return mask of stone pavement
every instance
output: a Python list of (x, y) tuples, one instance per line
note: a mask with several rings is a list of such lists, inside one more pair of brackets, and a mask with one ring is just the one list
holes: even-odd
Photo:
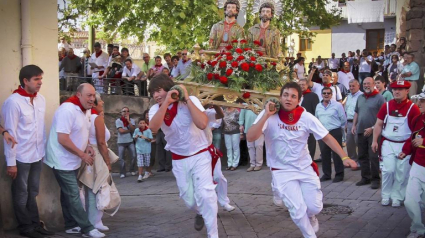
[[(188, 237), (192, 238), (206, 237), (206, 230), (196, 231), (193, 227), (195, 213), (189, 211), (179, 198), (175, 180), (172, 173), (161, 172), (139, 184), (135, 175), (121, 179), (114, 175), (115, 181), (122, 197), (122, 204), (118, 213), (114, 217), (104, 216), (104, 224), (110, 227), (107, 237), (129, 238), (134, 237)], [(317, 237), (369, 238), (367, 237), (380, 238), (388, 237), (397, 238), (406, 237), (409, 232), (410, 220), (404, 207), (396, 208), (384, 207), (379, 204), (380, 196), (380, 190), (373, 190), (368, 186), (356, 187), (355, 183), (360, 179), (360, 171), (352, 171), (346, 168), (345, 181), (338, 183), (333, 183), (329, 181), (322, 183), (322, 190), (324, 194), (324, 203), (327, 208), (318, 216), (320, 223), (320, 230)], [(257, 172), (246, 172), (246, 167), (241, 167), (234, 171), (223, 171), (229, 183), (229, 196), (232, 205), (236, 206), (236, 210), (232, 212), (226, 212), (219, 206), (218, 221), (219, 237), (241, 237), (245, 238), (258, 237), (302, 237), (301, 233), (292, 221), (286, 208), (280, 208), (275, 206), (272, 201), (272, 195), (270, 186), (271, 176), (267, 168)], [(352, 209), (352, 214), (332, 214), (335, 205), (347, 206)], [(82, 237), (79, 235), (68, 235), (61, 231), (55, 237)], [(19, 237), (16, 231), (7, 233), (6, 237)]]

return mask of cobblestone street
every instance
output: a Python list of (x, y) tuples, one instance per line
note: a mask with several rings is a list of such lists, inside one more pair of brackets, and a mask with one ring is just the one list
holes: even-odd
[[(205, 228), (199, 232), (193, 228), (195, 214), (187, 209), (182, 200), (179, 199), (177, 187), (173, 174), (162, 172), (140, 184), (136, 182), (137, 176), (132, 176), (120, 179), (115, 175), (115, 181), (122, 197), (122, 204), (118, 213), (113, 218), (105, 215), (104, 222), (110, 229), (106, 237), (193, 237), (207, 237)], [(406, 237), (409, 232), (410, 220), (404, 207), (397, 208), (381, 206), (379, 202), (380, 198), (380, 190), (373, 190), (368, 186), (356, 187), (355, 183), (360, 179), (360, 171), (353, 171), (345, 169), (345, 181), (338, 183), (326, 182), (322, 183), (325, 208), (318, 216), (320, 223), (320, 230), (317, 237), (366, 238), (370, 237), (379, 238), (389, 237), (396, 238)], [(236, 206), (236, 211), (226, 212), (220, 206), (218, 216), (219, 237), (241, 237), (245, 238), (258, 237), (302, 237), (299, 230), (292, 221), (286, 208), (280, 208), (275, 206), (272, 201), (272, 195), (270, 186), (271, 176), (267, 168), (257, 172), (246, 172), (246, 167), (241, 167), (235, 171), (223, 171), (229, 183), (229, 196), (232, 205)], [(352, 214), (334, 214), (335, 205), (347, 206), (352, 209)], [(55, 237), (80, 237), (80, 235), (68, 235), (61, 231)], [(16, 231), (5, 234), (8, 237), (19, 237)]]

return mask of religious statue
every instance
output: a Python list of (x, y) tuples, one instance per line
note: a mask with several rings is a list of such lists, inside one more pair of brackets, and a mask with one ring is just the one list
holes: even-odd
[(246, 8), (247, 4), (246, 0), (228, 0), (223, 4), (224, 0), (219, 0), (219, 8), (224, 7), (225, 15), (225, 19), (213, 25), (210, 35), (209, 48), (211, 50), (217, 50), (222, 51), (227, 45), (232, 44), (232, 41), (242, 39), (245, 37), (243, 28), (237, 24), (236, 19), (241, 9), (241, 7)]
[(274, 16), (280, 16), (282, 12), (282, 6), (280, 0), (255, 0), (253, 7), (253, 14), (259, 13), (260, 23), (255, 25), (249, 29), (248, 36), (248, 40), (252, 43), (256, 43), (257, 48), (255, 50), (263, 52), (265, 56), (273, 58), (277, 58), (281, 53), (281, 48), (280, 44), (281, 38), (281, 33), (277, 28), (270, 25), (270, 22)]
[(288, 51), (289, 57), (293, 57), (293, 56), (295, 49), (295, 43), (294, 39), (292, 39), (288, 48)]

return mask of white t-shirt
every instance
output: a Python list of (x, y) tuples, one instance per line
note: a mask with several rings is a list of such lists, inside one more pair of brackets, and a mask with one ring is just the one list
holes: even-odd
[[(371, 72), (371, 65), (367, 63), (367, 62), (364, 58), (363, 56), (361, 59), (360, 57), (359, 72), (359, 73), (362, 72), (368, 73)], [(372, 56), (367, 56), (367, 58), (370, 62), (371, 61), (373, 60)]]
[[(94, 123), (95, 123), (95, 119), (99, 116), (95, 114), (92, 114), (91, 117), (91, 125), (89, 135), (89, 143), (93, 145), (97, 145), (96, 133), (96, 129)], [(107, 142), (110, 138), (110, 133), (109, 129), (108, 129), (105, 124), (105, 141)]]
[(337, 69), (339, 66), (339, 59), (337, 58), (331, 59), (333, 58), (329, 58), (328, 60), (329, 68), (332, 69)]
[(123, 68), (123, 72), (122, 77), (137, 77), (137, 76), (141, 71), (141, 70), (137, 65), (133, 63), (132, 66), (131, 70), (129, 70), (126, 66)]
[(296, 64), (294, 66), (294, 70), (297, 69), (297, 75), (298, 79), (304, 79), (305, 77), (305, 69), (304, 65)]
[[(334, 85), (333, 84), (330, 88), (332, 89), (332, 99), (337, 101), (342, 100), (342, 97), (341, 92), (338, 86)], [(310, 89), (319, 96), (319, 101), (321, 101), (323, 100), (322, 93), (322, 89), (325, 87), (321, 84), (313, 82), (313, 87)]]
[(212, 144), (213, 141), (212, 128), (217, 128), (216, 125), (220, 123), (221, 123), (222, 119), (216, 119), (216, 113), (215, 109), (208, 108), (210, 109), (206, 109), (204, 113), (207, 115), (208, 119), (208, 124), (204, 131), (207, 137), (209, 144)]
[[(316, 140), (320, 140), (329, 133), (316, 117), (306, 111), (304, 111), (296, 124), (292, 125), (288, 125), (282, 122), (277, 114), (271, 116), (266, 122), (262, 130), (265, 137), (266, 151), (268, 162), (268, 166), (276, 169), (295, 170), (302, 170), (311, 165), (312, 159), (309, 153), (307, 142), (310, 133), (312, 133)], [(255, 125), (265, 113), (264, 109), (258, 116), (254, 123)]]
[(345, 73), (341, 71), (339, 71), (338, 74), (338, 82), (342, 84), (348, 89), (349, 89), (349, 83), (353, 78), (354, 80), (354, 76), (351, 72)]
[[(185, 103), (179, 101), (177, 114), (170, 126), (167, 126), (163, 121), (161, 127), (161, 128), (165, 135), (165, 139), (167, 142), (165, 149), (170, 151), (173, 153), (184, 156), (190, 156), (195, 154), (201, 150), (206, 148), (212, 143), (209, 143), (207, 137), (203, 131), (196, 127), (194, 123), (188, 107)], [(206, 111), (197, 97), (191, 96), (190, 95), (190, 99), (197, 108), (203, 112)], [(149, 111), (149, 117), (151, 120), (159, 109), (159, 104), (154, 104)], [(168, 107), (171, 108), (173, 104)]]
[(91, 111), (87, 110), (85, 114), (81, 111), (80, 107), (71, 103), (63, 103), (56, 111), (54, 117), (47, 144), (45, 164), (54, 169), (70, 171), (78, 169), (81, 165), (82, 160), (78, 156), (73, 154), (64, 148), (58, 141), (58, 133), (68, 134), (71, 140), (77, 148), (83, 151), (86, 149), (88, 142), (91, 123), (90, 124)]
[[(105, 68), (101, 69), (96, 68), (91, 71), (94, 73), (98, 73), (96, 72), (104, 71), (108, 66), (109, 58), (108, 54), (102, 51), (101, 55), (98, 57), (96, 57), (96, 53), (93, 53), (90, 58), (89, 61), (89, 63), (94, 63), (98, 66), (105, 66), (103, 67)], [(91, 67), (89, 64), (88, 67)]]

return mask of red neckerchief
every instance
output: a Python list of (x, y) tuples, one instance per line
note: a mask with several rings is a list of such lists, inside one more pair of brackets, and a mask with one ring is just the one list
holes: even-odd
[(304, 112), (304, 108), (300, 106), (297, 106), (294, 110), (290, 111), (286, 111), (282, 109), (281, 110), (280, 109), (278, 113), (280, 120), (286, 124), (291, 125), (296, 124), (300, 118), (302, 113)]
[(25, 91), (22, 87), (23, 86), (19, 86), (18, 89), (14, 90), (13, 93), (17, 93), (21, 95), (21, 96), (33, 98), (37, 96), (37, 92), (33, 93), (35, 94), (30, 94)]
[(329, 87), (329, 88), (333, 85), (330, 83), (326, 84), (324, 83), (321, 84), (325, 87)]
[(379, 94), (379, 91), (376, 89), (370, 93), (368, 93), (364, 92), (364, 95), (367, 100), (368, 98), (376, 95)]
[(350, 72), (350, 70), (344, 71), (346, 70), (341, 69), (340, 72), (346, 73), (346, 74)]
[(172, 108), (170, 109), (167, 108), (166, 115), (165, 113), (164, 119), (164, 123), (168, 126), (170, 126), (172, 123), (174, 119), (177, 114), (178, 104), (178, 102), (175, 102), (172, 104)]
[(99, 113), (96, 109), (92, 108), (91, 110), (91, 114), (94, 115), (99, 115)]
[(184, 60), (182, 59), (183, 64), (184, 64), (189, 60)]
[(72, 96), (65, 101), (66, 104), (68, 102), (73, 104), (79, 106), (83, 113), (86, 113), (86, 110), (82, 105), (79, 99), (76, 95)]
[(312, 92), (309, 88), (303, 92), (301, 93), (304, 95), (305, 95)]
[(95, 53), (97, 59), (102, 53), (102, 50), (100, 50), (100, 51)]
[(139, 131), (142, 133), (148, 129), (149, 129), (148, 126), (145, 126), (145, 129), (143, 129), (140, 127), (139, 126)]
[(129, 123), (129, 122), (126, 118), (122, 116), (120, 119), (123, 123), (124, 127), (128, 127)]
[(77, 56), (75, 54), (72, 56), (68, 56), (69, 59), (72, 60), (76, 58)]
[(162, 66), (162, 64), (158, 65), (153, 66), (157, 68), (163, 67)]

